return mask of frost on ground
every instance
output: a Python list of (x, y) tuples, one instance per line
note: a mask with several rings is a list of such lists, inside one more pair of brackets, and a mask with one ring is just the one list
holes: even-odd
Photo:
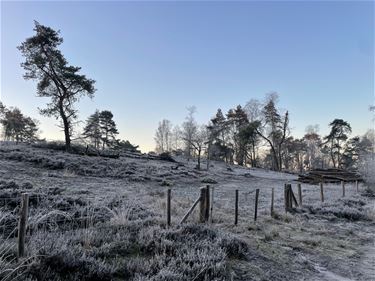
[[(198, 171), (194, 169), (195, 163), (182, 158), (176, 158), (177, 163), (139, 158), (120, 157), (116, 159), (71, 155), (63, 152), (18, 145), (0, 147), (0, 280), (312, 280), (375, 280), (374, 215), (374, 198), (361, 183), (358, 192), (353, 184), (346, 184), (346, 195), (343, 199), (341, 185), (325, 185), (325, 203), (320, 203), (319, 186), (303, 185), (303, 206), (294, 210), (293, 214), (285, 214), (283, 207), (283, 187), (286, 182), (291, 183), (296, 193), (296, 176), (257, 169), (249, 169), (212, 162), (209, 171)], [(197, 198), (200, 186), (210, 184), (214, 189), (213, 224), (197, 224), (197, 210), (193, 212), (186, 224), (180, 226), (179, 221)], [(30, 192), (29, 228), (26, 247), (27, 257), (16, 261), (16, 233), (21, 192)], [(169, 186), (172, 190), (172, 227), (167, 228), (165, 224), (165, 191)], [(239, 224), (234, 226), (234, 189), (239, 189)], [(258, 220), (253, 223), (255, 189), (260, 188)], [(275, 191), (275, 217), (270, 217), (270, 200), (272, 187)]]

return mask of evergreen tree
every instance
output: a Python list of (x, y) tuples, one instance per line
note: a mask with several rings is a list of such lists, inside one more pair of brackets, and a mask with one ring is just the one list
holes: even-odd
[(241, 166), (245, 164), (246, 160), (245, 158), (246, 154), (246, 147), (247, 141), (240, 137), (240, 131), (244, 128), (249, 124), (248, 118), (246, 113), (239, 104), (234, 110), (230, 109), (227, 114), (227, 119), (228, 125), (231, 129), (232, 146), (234, 150), (236, 162)]
[(259, 137), (257, 133), (257, 126), (260, 125), (256, 122), (251, 122), (245, 126), (240, 129), (239, 133), (239, 137), (241, 141), (241, 143), (245, 146), (245, 150), (246, 154), (248, 149), (249, 150), (250, 162), (252, 167), (257, 167), (258, 163), (257, 162), (257, 155), (256, 150), (257, 144), (259, 141)]
[(208, 150), (209, 158), (218, 160), (224, 158), (228, 163), (228, 156), (227, 154), (228, 150), (226, 145), (227, 139), (227, 130), (228, 128), (226, 119), (223, 114), (221, 109), (219, 108), (215, 116), (210, 120), (210, 124), (207, 126), (208, 132)]
[(90, 116), (89, 117), (86, 122), (86, 125), (83, 130), (83, 135), (84, 137), (89, 139), (91, 144), (97, 149), (99, 149), (102, 137), (102, 134), (100, 124), (100, 112), (96, 109), (95, 113)]
[(138, 148), (140, 147), (138, 145), (134, 145), (132, 144), (127, 140), (124, 141), (124, 140), (117, 139), (115, 143), (114, 149), (118, 150), (122, 150), (134, 152), (139, 152)]
[(348, 134), (350, 134), (352, 130), (349, 123), (341, 119), (334, 119), (329, 125), (331, 128), (330, 134), (325, 137), (325, 144), (328, 146), (331, 159), (334, 168), (338, 167), (339, 169), (342, 165), (342, 156), (343, 146), (344, 142), (348, 139)]
[(272, 160), (272, 169), (280, 171), (282, 168), (282, 147), (285, 141), (288, 130), (289, 118), (288, 110), (283, 117), (281, 115), (276, 107), (276, 104), (278, 97), (277, 93), (271, 93), (267, 98), (267, 100), (262, 110), (262, 114), (263, 116), (262, 121), (257, 121), (259, 126), (257, 126), (257, 133), (269, 144), (271, 152)]
[(21, 64), (25, 71), (24, 78), (38, 80), (37, 89), (37, 95), (40, 97), (49, 97), (50, 101), (45, 109), (40, 109), (41, 114), (47, 116), (53, 116), (61, 121), (64, 132), (66, 150), (70, 150), (71, 146), (71, 137), (73, 132), (74, 122), (77, 117), (77, 111), (73, 106), (83, 96), (93, 97), (95, 90), (94, 85), (95, 81), (87, 78), (85, 75), (79, 74), (81, 68), (69, 65), (67, 61), (61, 52), (58, 47), (63, 41), (63, 37), (59, 37), (59, 33), (49, 27), (44, 26), (35, 21), (35, 25), (34, 29), (36, 35), (27, 39), (18, 47), (22, 54), (26, 60)]
[(37, 139), (38, 128), (37, 121), (32, 119), (29, 117), (23, 115), (21, 111), (17, 108), (12, 108), (8, 109), (0, 102), (0, 123), (3, 128), (3, 135), (5, 140), (10, 140), (18, 142), (31, 142)]
[(106, 110), (99, 112), (99, 124), (100, 128), (102, 145), (102, 150), (106, 147), (111, 147), (115, 145), (116, 143), (116, 135), (118, 135), (118, 132), (115, 121), (113, 119), (113, 115), (111, 111)]
[(364, 160), (365, 156), (370, 155), (372, 150), (372, 144), (370, 139), (369, 139), (365, 136), (361, 137), (357, 136), (356, 137), (350, 138), (346, 143), (344, 149), (342, 160), (343, 166), (346, 168), (355, 170), (359, 168), (361, 159), (362, 160)]

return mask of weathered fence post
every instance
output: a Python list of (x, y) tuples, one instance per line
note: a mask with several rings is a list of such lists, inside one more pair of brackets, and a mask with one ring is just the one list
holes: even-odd
[(345, 197), (345, 183), (342, 179), (341, 183), (342, 187), (342, 197)]
[(23, 257), (25, 253), (25, 242), (27, 226), (28, 215), (29, 199), (29, 194), (27, 193), (23, 193), (21, 199), (21, 203), (20, 216), (18, 228), (18, 257)]
[(200, 204), (199, 217), (199, 221), (200, 223), (204, 223), (205, 222), (206, 210), (206, 205), (207, 199), (206, 201), (207, 188), (205, 187), (201, 187), (200, 190)]
[(205, 201), (206, 199), (205, 206), (205, 222), (208, 222), (209, 221), (210, 211), (210, 187), (208, 184), (206, 187), (206, 196)]
[(210, 208), (210, 223), (213, 223), (213, 212), (214, 196), (214, 186), (212, 186), (211, 189), (211, 193)]
[(271, 195), (271, 216), (275, 215), (274, 214), (274, 188), (272, 188)]
[(238, 223), (238, 198), (239, 192), (238, 194), (238, 189), (236, 189), (235, 192), (235, 220), (234, 224), (237, 225)]
[(302, 191), (301, 184), (299, 183), (297, 184), (298, 190), (298, 196), (299, 200), (299, 204), (302, 208)]
[(289, 200), (288, 195), (288, 188), (286, 183), (284, 186), (284, 204), (286, 214), (288, 210), (288, 204)]
[(292, 209), (293, 207), (293, 201), (295, 205), (297, 208), (299, 205), (296, 198), (295, 197), (294, 193), (293, 192), (292, 185), (290, 184), (289, 190), (292, 203), (291, 201), (290, 205)]
[(356, 180), (355, 182), (356, 188), (357, 193), (359, 191), (359, 187), (358, 180)]
[(320, 192), (321, 202), (324, 202), (324, 191), (323, 182), (320, 182)]
[(259, 189), (256, 189), (255, 202), (255, 206), (254, 217), (254, 221), (258, 220), (257, 219), (258, 202), (259, 194)]
[(167, 193), (167, 226), (170, 226), (171, 224), (171, 190), (172, 189), (168, 188)]
[(293, 196), (294, 196), (292, 192), (291, 184), (285, 184), (284, 189), (284, 195), (285, 211), (287, 212), (291, 210), (293, 206)]

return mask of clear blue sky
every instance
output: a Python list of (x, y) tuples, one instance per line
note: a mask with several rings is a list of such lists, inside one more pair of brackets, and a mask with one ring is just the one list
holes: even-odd
[(198, 111), (196, 116), (199, 123), (206, 123), (220, 106), (224, 111), (239, 104), (243, 105), (252, 98), (262, 99), (265, 93), (275, 91), (280, 92), (280, 106), (290, 111), (291, 125), (295, 136), (302, 136), (307, 125), (319, 123), (322, 135), (328, 132), (328, 122), (340, 117), (351, 123), (354, 134), (364, 134), (371, 126), (371, 115), (368, 108), (374, 101), (374, 2), (344, 1), (325, 2), (147, 2), (7, 2), (1, 1), (1, 99), (6, 105), (19, 107), (24, 113), (41, 120), (42, 136), (51, 139), (63, 139), (55, 120), (41, 117), (36, 108), (42, 107), (46, 100), (36, 97), (36, 82), (23, 80), (20, 64), (23, 60), (16, 48), (26, 38), (33, 35), (33, 19), (60, 31), (64, 41), (61, 47), (63, 53), (71, 64), (83, 67), (81, 72), (96, 80), (97, 91), (94, 100), (84, 99), (79, 103), (80, 119), (84, 120), (97, 109), (109, 109), (113, 112), (122, 137), (140, 145), (143, 150), (150, 150), (154, 148), (153, 136), (159, 120), (166, 118), (175, 123), (181, 123), (186, 113), (186, 106), (196, 105)]

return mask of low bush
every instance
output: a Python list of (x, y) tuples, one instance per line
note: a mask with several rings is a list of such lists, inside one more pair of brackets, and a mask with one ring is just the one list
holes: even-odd
[(366, 203), (359, 199), (341, 199), (334, 203), (335, 204), (325, 205), (316, 204), (308, 206), (305, 206), (309, 213), (317, 215), (330, 216), (334, 216), (337, 218), (341, 218), (353, 221), (365, 220), (366, 221), (371, 220), (368, 214), (363, 207)]
[(89, 243), (87, 243), (85, 236), (88, 230), (83, 229), (63, 234), (55, 233), (41, 233), (31, 238), (32, 252), (37, 257), (34, 263), (25, 272), (27, 278), (31, 280), (112, 280), (118, 279), (133, 280), (202, 280), (228, 280), (231, 275), (231, 270), (228, 262), (230, 258), (244, 259), (248, 250), (247, 244), (240, 239), (203, 225), (185, 225), (167, 229), (163, 228), (158, 221), (145, 219), (134, 221), (127, 221), (122, 225), (109, 225), (90, 229)]
[(174, 163), (176, 162), (173, 158), (169, 152), (164, 152), (160, 154), (159, 155), (159, 159), (165, 161), (174, 162)]

